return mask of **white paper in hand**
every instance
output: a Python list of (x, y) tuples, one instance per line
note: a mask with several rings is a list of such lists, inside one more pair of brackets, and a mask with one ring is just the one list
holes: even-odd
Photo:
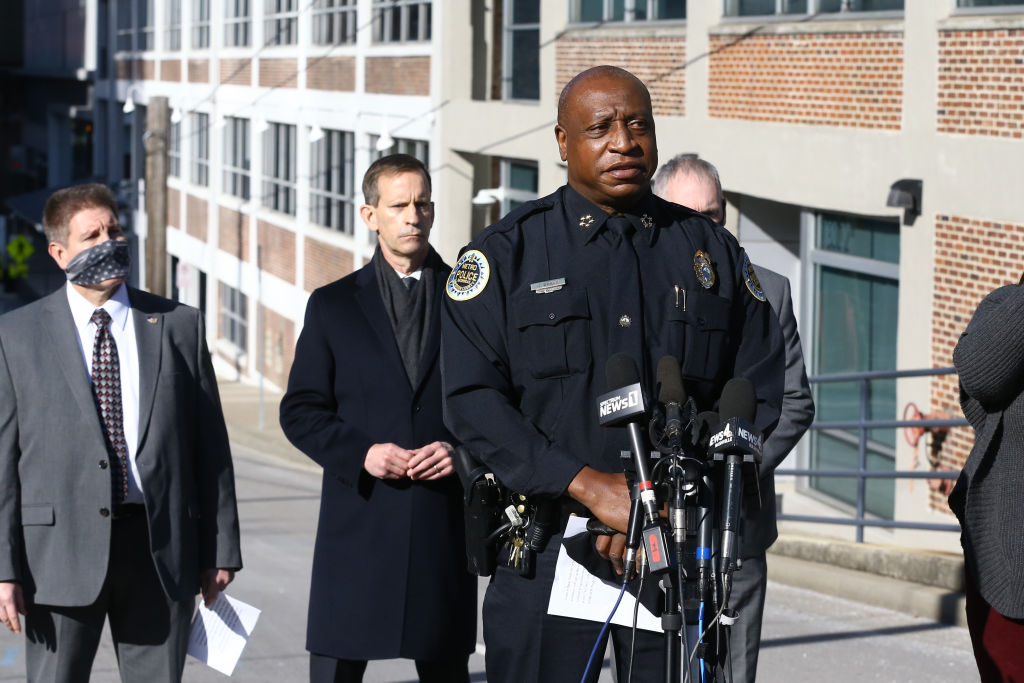
[(254, 628), (260, 613), (259, 609), (228, 596), (221, 591), (209, 610), (201, 599), (192, 623), (187, 653), (212, 668), (230, 677)]
[[(570, 558), (562, 545), (558, 555), (554, 579), (549, 600), (548, 614), (600, 622), (604, 622), (618, 598), (620, 585), (604, 581), (590, 574), (587, 569)], [(628, 591), (624, 596), (612, 620), (613, 625), (631, 626), (633, 611), (636, 600)], [(661, 620), (641, 604), (638, 616), (638, 628), (651, 631), (662, 631)], [(567, 538), (586, 531), (587, 518), (571, 516), (563, 536)]]

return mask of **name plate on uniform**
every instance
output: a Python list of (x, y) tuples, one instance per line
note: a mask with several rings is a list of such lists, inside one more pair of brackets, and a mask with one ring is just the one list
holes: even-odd
[(535, 293), (542, 294), (554, 292), (559, 290), (566, 285), (566, 278), (558, 278), (530, 284), (531, 290)]

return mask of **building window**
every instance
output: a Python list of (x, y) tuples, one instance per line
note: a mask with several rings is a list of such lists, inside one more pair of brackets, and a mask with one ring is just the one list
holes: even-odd
[[(814, 311), (812, 373), (816, 375), (896, 369), (899, 285), (899, 223), (862, 217), (822, 213), (815, 216), (815, 245), (812, 250)], [(854, 429), (830, 429), (811, 432), (810, 465), (817, 469), (858, 469), (859, 431)], [(861, 382), (824, 382), (813, 385), (817, 421), (858, 420), (861, 414)], [(896, 379), (870, 381), (866, 407), (868, 420), (897, 419)], [(867, 463), (868, 470), (895, 470), (896, 429), (881, 429), (868, 432)], [(866, 510), (873, 515), (891, 520), (894, 509), (894, 481), (872, 478), (866, 482)], [(857, 481), (851, 478), (811, 476), (810, 487), (848, 505), (856, 505)]]
[(329, 45), (350, 44), (355, 42), (356, 22), (356, 0), (314, 0), (313, 9), (313, 43), (319, 45)]
[(504, 191), (501, 206), (501, 216), (522, 204), (538, 197), (538, 167), (536, 162), (502, 159), (500, 173), (501, 187)]
[(571, 0), (571, 21), (576, 22), (612, 22), (686, 19), (686, 0)]
[(150, 50), (154, 49), (155, 15), (154, 6), (155, 0), (138, 0), (137, 5), (137, 22), (139, 36), (138, 45), (138, 50)]
[(504, 16), (505, 26), (503, 46), (503, 95), (505, 99), (518, 99), (535, 100), (539, 99), (539, 66), (540, 0), (508, 0), (504, 6)]
[(165, 34), (166, 38), (164, 48), (167, 51), (177, 51), (181, 49), (181, 23), (182, 21), (181, 0), (167, 0), (167, 6), (166, 20), (167, 24)]
[(725, 0), (724, 16), (802, 15), (824, 13), (891, 11), (902, 11), (904, 7), (904, 0)]
[(262, 204), (267, 207), (290, 215), (296, 215), (296, 125), (271, 123), (263, 135), (263, 175)]
[(322, 138), (311, 144), (310, 222), (350, 235), (354, 233), (354, 135), (349, 132), (334, 130), (324, 130)]
[(225, 23), (225, 47), (246, 47), (250, 45), (250, 15), (249, 0), (226, 0)]
[(193, 0), (192, 26), (192, 40), (191, 47), (194, 49), (204, 49), (209, 48), (210, 42), (210, 4), (211, 0)]
[(181, 177), (180, 169), (181, 167), (181, 125), (179, 121), (170, 125), (168, 145), (168, 175), (175, 177)]
[(1024, 5), (1024, 0), (957, 0), (957, 8), (990, 7), (1015, 6)]
[(223, 283), (220, 283), (221, 295), (221, 333), (222, 337), (232, 343), (244, 353), (247, 349), (247, 297), (242, 292)]
[(205, 113), (193, 113), (190, 115), (192, 148), (192, 172), (191, 179), (193, 183), (204, 187), (209, 185), (209, 116)]
[(132, 19), (132, 0), (117, 0), (116, 51), (132, 51), (133, 26)]
[(402, 153), (411, 155), (423, 162), (429, 169), (429, 143), (425, 141), (419, 140), (399, 138), (394, 138), (394, 142), (391, 147), (384, 150), (377, 150), (378, 135), (370, 134), (369, 139), (372, 161), (391, 154)]
[(431, 0), (374, 0), (373, 6), (374, 18), (374, 37), (377, 42), (409, 42), (431, 40)]
[(250, 163), (249, 140), (249, 119), (233, 117), (226, 117), (224, 144), (224, 192), (248, 200), (250, 196), (249, 175)]
[(291, 45), (297, 43), (298, 33), (298, 0), (265, 0), (264, 11), (265, 19), (264, 23), (265, 45)]

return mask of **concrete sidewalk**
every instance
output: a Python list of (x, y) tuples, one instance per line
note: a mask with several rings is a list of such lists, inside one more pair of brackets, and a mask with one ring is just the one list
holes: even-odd
[[(782, 533), (768, 554), (769, 578), (774, 581), (949, 624), (966, 626), (963, 591), (963, 558), (957, 554), (900, 549), (896, 547), (854, 543), (827, 538)], [(260, 404), (258, 387), (241, 381), (221, 377), (219, 385), (224, 412), (232, 443), (242, 446), (250, 457), (254, 455), (290, 467), (316, 471), (319, 467), (289, 443), (279, 426), (278, 409), (282, 393), (266, 388), (263, 393), (263, 424), (260, 428)]]

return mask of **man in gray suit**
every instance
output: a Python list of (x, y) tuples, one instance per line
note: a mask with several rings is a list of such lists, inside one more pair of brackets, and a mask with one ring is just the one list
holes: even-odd
[(46, 203), (44, 219), (50, 254), (67, 276), (68, 284), (47, 297), (0, 317), (0, 619), (12, 632), (21, 632), (20, 615), (26, 615), (26, 665), (29, 681), (87, 681), (105, 620), (109, 621), (123, 681), (180, 681), (183, 668), (190, 621), (198, 590), (210, 605), (241, 567), (233, 473), (226, 430), (200, 312), (124, 285), (131, 261), (111, 192), (104, 186), (90, 183), (57, 191)]
[[(786, 353), (785, 386), (779, 423), (764, 444), (762, 462), (759, 468), (762, 507), (744, 504), (739, 553), (743, 568), (735, 574), (730, 606), (741, 614), (731, 629), (730, 648), (733, 678), (737, 682), (755, 680), (767, 576), (765, 552), (777, 537), (774, 470), (796, 445), (813, 420), (814, 406), (805, 370), (799, 335), (793, 310), (789, 280), (784, 276), (761, 266), (755, 266), (763, 291), (779, 320), (785, 341)], [(693, 154), (680, 154), (661, 166), (653, 181), (655, 193), (668, 200), (702, 212), (721, 225), (725, 226), (725, 204), (717, 168)]]

